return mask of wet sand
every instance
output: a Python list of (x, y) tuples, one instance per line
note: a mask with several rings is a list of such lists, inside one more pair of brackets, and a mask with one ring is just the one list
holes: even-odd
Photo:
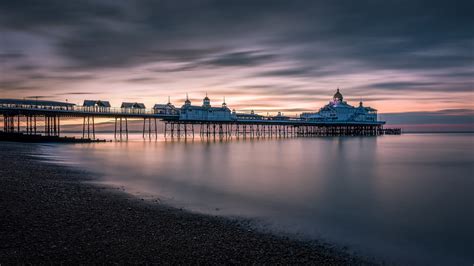
[(311, 243), (255, 231), (244, 221), (191, 213), (157, 203), (141, 200), (112, 188), (84, 182), (97, 179), (89, 173), (64, 166), (45, 163), (32, 156), (38, 144), (25, 144), (2, 142), (0, 148), (0, 264), (21, 263), (142, 263), (217, 264), (329, 264), (333, 265), (350, 264), (374, 264), (363, 258), (358, 257), (325, 244)]

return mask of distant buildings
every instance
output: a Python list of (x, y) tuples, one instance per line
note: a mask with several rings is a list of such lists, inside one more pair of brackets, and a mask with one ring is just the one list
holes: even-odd
[(377, 121), (377, 110), (370, 107), (364, 107), (362, 102), (360, 102), (358, 107), (350, 106), (347, 102), (343, 100), (343, 97), (338, 88), (337, 91), (333, 96), (333, 100), (323, 107), (317, 112), (311, 113), (302, 113), (300, 116), (301, 119), (311, 121), (336, 122), (373, 122)]

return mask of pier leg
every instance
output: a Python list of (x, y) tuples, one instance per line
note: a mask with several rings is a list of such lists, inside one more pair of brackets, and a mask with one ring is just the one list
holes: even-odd
[(85, 136), (85, 123), (86, 125), (85, 119), (87, 118), (83, 117), (83, 125), (82, 136), (83, 140)]
[(150, 140), (151, 138), (151, 118), (149, 118), (148, 121), (148, 134)]
[(93, 119), (95, 119), (93, 115), (92, 118), (92, 124), (93, 138), (96, 139), (95, 134), (95, 120)]
[(49, 135), (49, 130), (48, 132), (49, 124), (48, 126), (49, 121), (49, 117), (45, 116), (44, 119), (44, 124), (45, 128), (44, 129), (45, 135)]
[(125, 129), (126, 133), (125, 131), (126, 135), (126, 139), (128, 140), (128, 134), (129, 136), (128, 127), (128, 119), (129, 118), (125, 117)]
[(30, 130), (28, 129), (30, 129), (29, 116), (26, 116), (26, 133), (29, 134), (30, 134)]
[(121, 116), (120, 118), (119, 132), (120, 134), (120, 140), (122, 140), (123, 129), (122, 128), (122, 120), (123, 120)]
[(87, 138), (90, 138), (90, 118), (88, 115), (87, 120)]

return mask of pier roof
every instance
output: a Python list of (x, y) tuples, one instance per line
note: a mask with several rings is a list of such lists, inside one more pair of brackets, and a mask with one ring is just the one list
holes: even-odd
[(121, 106), (121, 108), (129, 108), (144, 109), (146, 108), (144, 104), (145, 103), (129, 102), (123, 102)]
[(83, 106), (91, 107), (95, 106), (104, 107), (111, 107), (111, 105), (109, 101), (95, 100), (84, 100)]
[(55, 106), (70, 107), (76, 105), (72, 103), (54, 101), (36, 100), (13, 99), (0, 99), (0, 104), (19, 105), (43, 106)]

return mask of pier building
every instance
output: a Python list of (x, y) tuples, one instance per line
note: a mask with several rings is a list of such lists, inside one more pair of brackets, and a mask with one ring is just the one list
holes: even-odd
[(235, 119), (235, 117), (227, 106), (225, 99), (220, 107), (212, 107), (209, 98), (206, 93), (205, 99), (204, 97), (202, 106), (193, 105), (187, 96), (185, 103), (181, 108), (179, 118), (180, 120), (203, 121), (231, 121)]
[(110, 110), (111, 106), (110, 102), (109, 101), (97, 100), (84, 100), (83, 104), (84, 110), (91, 111), (106, 111)]
[(168, 102), (165, 104), (155, 104), (153, 107), (153, 113), (156, 114), (179, 115), (180, 111), (180, 109), (175, 107), (173, 104), (172, 105), (168, 96)]
[(126, 113), (130, 113), (137, 114), (144, 113), (146, 107), (144, 103), (132, 102), (122, 102), (121, 107), (122, 111)]
[(278, 112), (277, 115), (269, 117), (270, 120), (275, 120), (279, 121), (290, 120), (290, 117), (284, 115), (280, 112)]
[(250, 114), (248, 113), (237, 113), (234, 108), (232, 114), (237, 118), (235, 119), (248, 120), (261, 120), (265, 117), (264, 116), (256, 114), (255, 114), (254, 110), (251, 110)]
[(309, 121), (346, 122), (377, 122), (377, 110), (370, 107), (364, 107), (362, 102), (360, 102), (358, 108), (348, 104), (344, 99), (339, 89), (335, 93), (332, 100), (326, 105), (321, 108), (318, 112), (310, 113), (303, 113), (300, 115), (301, 119)]

